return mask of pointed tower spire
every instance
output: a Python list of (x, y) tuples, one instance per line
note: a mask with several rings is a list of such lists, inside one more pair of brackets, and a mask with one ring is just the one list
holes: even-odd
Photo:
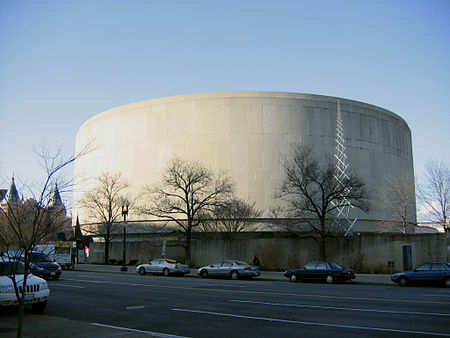
[(19, 202), (20, 200), (19, 195), (17, 189), (15, 185), (14, 177), (13, 175), (9, 191), (8, 192), (7, 199), (9, 203), (15, 202)]
[(51, 199), (49, 205), (50, 207), (54, 207), (63, 206), (63, 205), (58, 188), (56, 182), (54, 187)]
[(75, 239), (77, 240), (81, 240), (83, 239), (83, 235), (82, 234), (80, 225), (78, 215), (77, 215), (75, 228), (74, 233)]

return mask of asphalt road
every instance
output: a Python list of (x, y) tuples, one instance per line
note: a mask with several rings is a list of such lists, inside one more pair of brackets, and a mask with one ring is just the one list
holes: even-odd
[[(335, 284), (293, 283), (287, 281), (268, 281), (209, 279), (182, 277), (142, 276), (130, 274), (65, 271), (61, 279), (49, 282), (51, 297), (44, 315), (38, 315), (26, 312), (27, 336), (33, 336), (30, 325), (34, 327), (36, 336), (42, 336), (41, 326), (46, 325), (46, 336), (53, 336), (50, 330), (52, 324), (56, 326), (54, 337), (69, 336), (61, 323), (70, 323), (73, 327), (70, 336), (86, 337), (106, 337), (120, 335), (144, 336), (149, 335), (164, 336), (205, 337), (377, 337), (450, 336), (450, 289), (435, 287), (401, 287), (394, 285), (365, 285), (354, 283)], [(3, 310), (0, 314), (0, 324), (14, 317)]]

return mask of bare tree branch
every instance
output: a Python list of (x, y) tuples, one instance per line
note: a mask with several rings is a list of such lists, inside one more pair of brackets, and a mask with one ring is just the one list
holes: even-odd
[(109, 264), (109, 245), (112, 233), (119, 226), (118, 221), (121, 220), (121, 207), (127, 199), (129, 208), (132, 207), (132, 198), (126, 194), (126, 190), (129, 186), (127, 182), (122, 179), (121, 174), (111, 174), (107, 172), (103, 172), (96, 179), (97, 184), (90, 190), (84, 194), (80, 201), (80, 207), (85, 210), (86, 215), (91, 221), (93, 220), (98, 223), (86, 225), (82, 227), (83, 231), (95, 236), (102, 237), (105, 241), (105, 264)]
[(337, 229), (333, 222), (335, 211), (344, 199), (358, 209), (365, 211), (369, 209), (369, 197), (364, 185), (360, 179), (352, 173), (340, 184), (334, 178), (337, 174), (337, 169), (333, 162), (329, 160), (323, 163), (316, 158), (312, 147), (301, 145), (294, 149), (291, 155), (283, 158), (283, 170), (284, 176), (275, 197), (282, 201), (282, 209), (277, 212), (292, 221), (282, 223), (282, 227), (297, 229), (301, 228), (305, 231), (315, 233), (320, 239), (319, 244), (320, 254), (324, 260), (326, 255), (325, 239), (336, 233)]
[(56, 177), (60, 172), (64, 168), (71, 163), (77, 158), (84, 155), (90, 150), (88, 146), (80, 152), (69, 158), (64, 158), (59, 148), (49, 156), (50, 152), (45, 146), (37, 154), (43, 161), (46, 175), (43, 183), (37, 193), (35, 194), (32, 188), (28, 186), (28, 194), (34, 198), (22, 199), (16, 198), (12, 200), (7, 197), (0, 210), (0, 245), (1, 253), (10, 259), (17, 260), (20, 258), (24, 263), (24, 276), (21, 287), (18, 287), (14, 272), (9, 276), (13, 282), (19, 307), (18, 330), (18, 336), (22, 335), (24, 300), (27, 280), (26, 276), (30, 273), (30, 263), (29, 254), (41, 241), (58, 232), (66, 221), (66, 211), (64, 207), (54, 207), (50, 205), (52, 191), (52, 187), (56, 182)]
[(391, 212), (389, 215), (386, 215), (386, 220), (380, 225), (388, 231), (400, 231), (404, 234), (407, 234), (407, 229), (411, 224), (410, 220), (415, 214), (415, 186), (413, 177), (407, 174), (396, 177), (390, 176), (386, 176), (384, 180), (385, 184), (378, 191), (381, 201), (383, 207)]
[(426, 216), (424, 217), (430, 221), (440, 223), (445, 227), (446, 222), (450, 219), (450, 170), (444, 162), (431, 161), (426, 164), (426, 169), (425, 180), (422, 184), (418, 185), (418, 196), (420, 201), (427, 210)]
[(203, 231), (209, 231), (231, 233), (235, 233), (245, 231), (250, 231), (256, 229), (255, 220), (261, 216), (262, 212), (255, 207), (255, 203), (251, 204), (237, 198), (232, 198), (231, 200), (227, 201), (223, 204), (214, 207), (210, 215), (206, 215), (203, 217), (209, 221), (202, 223)]
[(141, 213), (149, 215), (165, 220), (169, 220), (175, 223), (183, 232), (185, 236), (185, 242), (186, 262), (189, 266), (191, 259), (191, 238), (193, 229), (199, 226), (201, 222), (202, 215), (209, 213), (217, 206), (221, 205), (231, 197), (234, 191), (235, 187), (228, 176), (221, 174), (215, 174), (207, 168), (196, 162), (189, 162), (177, 157), (175, 157), (168, 165), (162, 175), (161, 182), (153, 187), (148, 187), (145, 193), (148, 197), (148, 204), (141, 207)]

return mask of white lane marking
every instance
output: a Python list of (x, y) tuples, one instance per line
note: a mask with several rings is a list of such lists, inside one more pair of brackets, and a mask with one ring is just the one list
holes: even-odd
[(108, 328), (125, 331), (132, 332), (141, 333), (156, 337), (171, 338), (186, 338), (188, 337), (161, 333), (156, 332), (146, 331), (129, 328), (115, 326), (97, 323), (91, 323), (91, 325)]
[(60, 286), (74, 288), (78, 288), (82, 289), (86, 287), (81, 286), (77, 286), (64, 284), (50, 284), (51, 287), (56, 286)]
[(203, 287), (208, 287), (221, 286), (237, 288), (244, 288), (248, 286), (246, 284), (240, 285), (224, 284), (204, 284), (200, 286)]
[(230, 300), (230, 302), (246, 303), (253, 304), (273, 306), (306, 308), (315, 309), (341, 310), (350, 311), (366, 312), (383, 313), (395, 314), (414, 315), (441, 316), (450, 316), (450, 313), (440, 313), (418, 312), (395, 311), (391, 310), (379, 310), (369, 309), (353, 308), (335, 307), (323, 306), (309, 305), (297, 304), (277, 303), (259, 302), (255, 301), (235, 300)]
[(138, 305), (136, 306), (127, 306), (126, 308), (127, 310), (136, 309), (142, 309), (146, 307), (143, 305)]
[(391, 332), (400, 333), (419, 334), (431, 336), (445, 336), (450, 337), (450, 333), (444, 333), (425, 331), (419, 331), (396, 329), (360, 326), (323, 323), (309, 322), (265, 317), (247, 316), (225, 313), (212, 312), (208, 311), (185, 309), (180, 309), (174, 308), (171, 310), (175, 311), (192, 313), (212, 315), (226, 317), (227, 317), (256, 320), (275, 322), (291, 324), (309, 325), (313, 326), (330, 327), (338, 328), (359, 330), (374, 331)]
[(445, 297), (450, 298), (450, 295), (436, 294), (424, 294), (423, 296), (429, 297), (433, 297), (440, 298)]

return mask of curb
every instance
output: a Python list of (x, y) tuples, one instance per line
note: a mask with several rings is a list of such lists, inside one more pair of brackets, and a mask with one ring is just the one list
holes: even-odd
[[(120, 271), (121, 266), (111, 265), (104, 265), (82, 264), (78, 264), (71, 271), (90, 272), (109, 273), (132, 274), (136, 274), (135, 266), (128, 266), (128, 271)], [(356, 278), (348, 283), (374, 285), (396, 285), (390, 279), (390, 275), (382, 275), (360, 274), (356, 274)], [(262, 271), (261, 274), (256, 280), (269, 281), (288, 281), (288, 279), (283, 276), (283, 272)], [(198, 278), (196, 271), (198, 269), (192, 269), (190, 273), (184, 276), (187, 277), (194, 278)]]

